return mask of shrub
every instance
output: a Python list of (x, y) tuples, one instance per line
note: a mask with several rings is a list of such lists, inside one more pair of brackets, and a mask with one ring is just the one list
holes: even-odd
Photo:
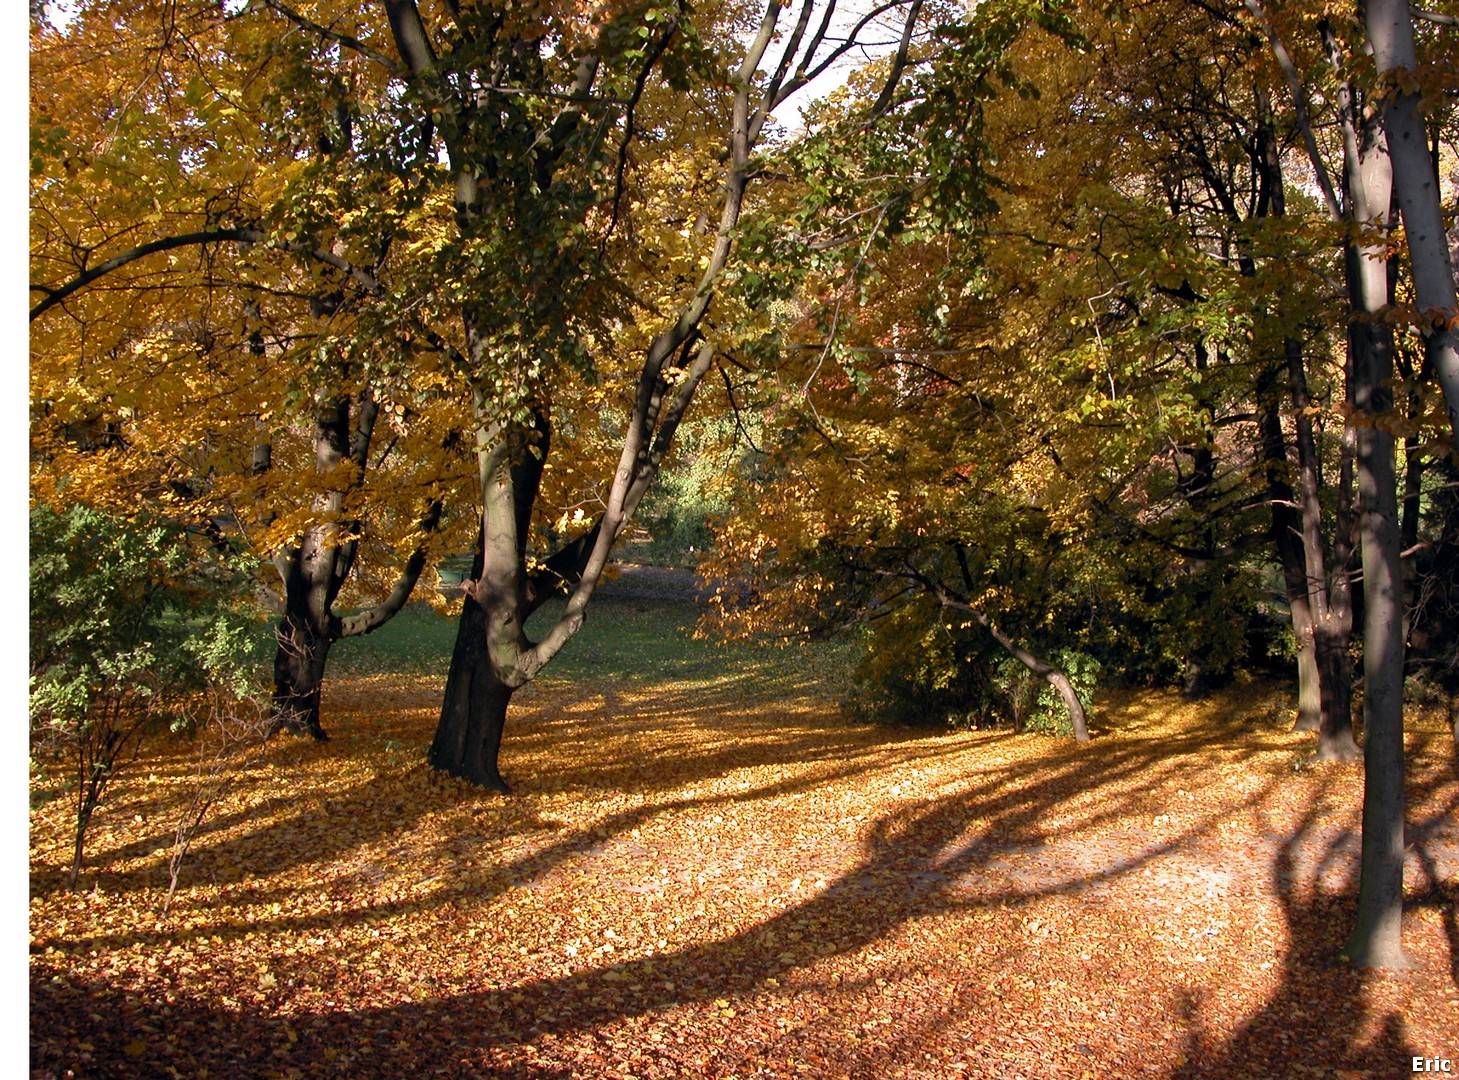
[(226, 567), (198, 552), (183, 529), (163, 523), (135, 522), (78, 504), (60, 512), (41, 505), (30, 515), (30, 733), (39, 777), (51, 763), (61, 764), (75, 800), (75, 842), (67, 886), (76, 888), (90, 819), (117, 773), (131, 760), (149, 731), (187, 727), (189, 699), (211, 683), (225, 689), (243, 674), (241, 616), (232, 611), (232, 579)]
[[(1072, 736), (1073, 731), (1068, 711), (1058, 693), (1047, 681), (1034, 675), (1014, 658), (1005, 656), (994, 667), (994, 680), (1013, 703), (1015, 724), (1019, 729), (1060, 736)], [(1087, 716), (1092, 714), (1092, 697), (1102, 674), (1102, 665), (1089, 654), (1061, 648), (1044, 657), (1045, 661), (1062, 670), (1068, 678)]]
[[(949, 629), (946, 612), (928, 599), (908, 603), (878, 620), (867, 632), (864, 655), (855, 672), (857, 689), (849, 710), (860, 718), (912, 726), (988, 727), (1008, 723), (1019, 729), (1067, 736), (1073, 734), (1067, 712), (1057, 692), (1003, 650), (989, 635), (976, 629)], [(1043, 657), (1066, 672), (1087, 713), (1103, 669), (1094, 656), (1062, 648)]]

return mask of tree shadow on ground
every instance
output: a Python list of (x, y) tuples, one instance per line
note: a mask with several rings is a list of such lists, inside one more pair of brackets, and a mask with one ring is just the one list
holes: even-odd
[[(1375, 992), (1385, 980), (1408, 981), (1411, 973), (1356, 969), (1340, 956), (1355, 919), (1358, 872), (1358, 830), (1322, 826), (1323, 798), (1331, 786), (1331, 777), (1305, 810), (1297, 827), (1281, 843), (1272, 862), (1270, 877), (1279, 900), (1288, 946), (1282, 960), (1281, 983), (1259, 1011), (1248, 1017), (1235, 1034), (1225, 1039), (1207, 1032), (1201, 1002), (1192, 997), (1187, 1010), (1186, 1062), (1169, 1074), (1173, 1077), (1260, 1078), (1303, 1074), (1376, 1077), (1412, 1075), (1413, 1058), (1452, 1055), (1453, 1046), (1418, 1045), (1411, 1039), (1403, 1014), (1375, 1004)], [(1459, 993), (1459, 933), (1454, 913), (1459, 903), (1459, 879), (1441, 869), (1441, 860), (1455, 857), (1448, 841), (1459, 805), (1451, 780), (1436, 772), (1425, 781), (1408, 785), (1407, 805), (1431, 808), (1419, 818), (1410, 815), (1406, 830), (1409, 852), (1406, 873), (1405, 923), (1411, 925), (1413, 916), (1430, 911), (1438, 913), (1450, 957), (1446, 978)]]
[[(794, 716), (765, 721), (730, 686), (698, 693), (669, 694), (659, 705), (608, 710), (590, 701), (580, 717), (545, 721), (529, 714), (521, 723), (518, 757), (530, 757), (536, 766), (514, 796), (506, 799), (415, 765), (404, 770), (394, 798), (382, 800), (380, 778), (328, 793), (277, 794), (263, 786), (247, 806), (206, 821), (186, 868), (190, 878), (228, 886), (320, 863), (332, 863), (384, 845), (386, 858), (405, 856), (405, 841), (428, 814), (468, 815), (451, 845), (465, 857), (519, 835), (557, 832), (562, 823), (542, 819), (532, 795), (608, 790), (649, 796), (642, 806), (558, 835), (540, 851), (502, 868), (502, 884), (537, 875), (600, 844), (604, 836), (626, 833), (660, 814), (797, 793), (849, 776), (932, 760), (950, 751), (904, 732), (863, 727), (855, 734), (834, 723), (797, 723)], [(133, 862), (131, 867), (93, 875), (106, 892), (144, 892), (165, 883), (165, 859), (155, 853), (171, 845), (172, 833), (161, 831), (90, 853), (93, 864)], [(768, 765), (804, 767), (792, 778), (725, 793), (683, 794), (742, 769), (750, 775)], [(348, 757), (349, 728), (331, 743), (300, 748), (313, 758)], [(331, 892), (347, 897), (370, 885), (370, 869), (333, 881)], [(34, 890), (40, 895), (62, 889), (60, 870), (34, 875)], [(704, 739), (701, 724), (687, 710), (697, 707), (719, 716), (715, 738)], [(257, 900), (273, 900), (264, 884), (255, 893)], [(644, 729), (656, 733), (645, 757)], [(150, 855), (150, 865), (135, 866), (135, 861)], [(131, 809), (123, 803), (114, 812), (124, 815)]]
[[(959, 792), (885, 811), (865, 834), (853, 864), (828, 880), (823, 889), (752, 925), (709, 941), (514, 984), (495, 985), (491, 969), (480, 972), (479, 987), (387, 1005), (303, 1015), (179, 992), (145, 999), (107, 980), (77, 980), (50, 961), (32, 963), (33, 1067), (43, 1075), (67, 1069), (66, 1049), (87, 1038), (95, 1016), (114, 1015), (133, 1030), (158, 1034), (127, 1046), (92, 1042), (89, 1076), (187, 1075), (396, 1077), (406, 1075), (607, 1076), (604, 1061), (621, 1064), (630, 1051), (598, 1040), (602, 1029), (716, 1001), (774, 1000), (777, 1014), (806, 1019), (796, 1031), (739, 1031), (714, 1062), (688, 1060), (672, 1045), (634, 1047), (636, 1075), (667, 1077), (740, 1074), (815, 1048), (817, 1076), (886, 1076), (887, 1061), (867, 1062), (853, 1043), (826, 1040), (835, 1002), (855, 987), (819, 985), (811, 970), (818, 960), (864, 950), (924, 919), (976, 912), (999, 918), (1040, 897), (1079, 895), (1137, 872), (1165, 855), (1201, 842), (1221, 826), (1214, 814), (1114, 856), (1097, 851), (1069, 863), (1065, 872), (1032, 879), (1009, 870), (1008, 859), (1055, 842), (1074, 843), (1113, 822), (1146, 817), (1153, 809), (1143, 792), (1199, 785), (1209, 778), (1210, 732), (1172, 739), (1128, 737), (1086, 747), (1052, 742), (1032, 784), (1027, 763), (1002, 763), (975, 769)], [(719, 799), (768, 797), (783, 785), (727, 795), (661, 799), (558, 837), (528, 865), (503, 865), (501, 880), (533, 874), (670, 809), (701, 806)], [(967, 982), (959, 993), (907, 1019), (884, 1051), (909, 1068), (926, 1054), (979, 990)], [(681, 750), (660, 784), (716, 775), (741, 754), (725, 749), (723, 758), (697, 762)], [(892, 757), (905, 761), (938, 748), (916, 742), (879, 747), (836, 768), (842, 775)], [(305, 920), (283, 920), (271, 929), (320, 932), (371, 914), (356, 908)], [(777, 749), (820, 761), (835, 732), (808, 733)], [(1292, 901), (1287, 907), (1299, 943), (1320, 932), (1325, 920)], [(1232, 725), (1244, 741), (1224, 747), (1226, 761), (1237, 763), (1264, 751), (1262, 736)], [(1251, 808), (1267, 797), (1282, 778), (1269, 775), (1237, 802)], [(326, 832), (315, 836), (325, 846), (307, 861), (337, 857)], [(1329, 1023), (1359, 1024), (1363, 1001), (1352, 994), (1353, 1014)], [(1058, 1050), (1070, 1069), (1082, 1063), (1078, 1045)], [(989, 968), (1002, 972), (1019, 958), (990, 957)], [(1227, 1057), (1237, 1064), (1258, 1053), (1234, 1046)], [(812, 787), (831, 775), (819, 769), (797, 782)], [(1206, 1051), (1194, 1025), (1192, 1050)], [(1106, 793), (1096, 804), (1082, 797), (1095, 790)], [(1308, 984), (1291, 981), (1294, 1001)]]

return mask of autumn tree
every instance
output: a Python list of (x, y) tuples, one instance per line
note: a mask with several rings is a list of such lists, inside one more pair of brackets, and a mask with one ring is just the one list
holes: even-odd
[[(1402, 5), (1324, 15), (1314, 26), (1322, 50), (1316, 59), (1307, 24), (1284, 22), (1252, 0), (1247, 6), (1261, 22), (1288, 85), (1300, 133), (1330, 215), (1346, 224), (1345, 277), (1349, 302), (1350, 397), (1355, 416), (1362, 558), (1364, 578), (1365, 789), (1362, 868), (1357, 926), (1346, 951), (1358, 964), (1397, 967), (1405, 963), (1400, 941), (1403, 845), (1403, 729), (1404, 609), (1394, 451), (1395, 266), (1388, 260), (1397, 165), (1389, 134), (1402, 138), (1403, 186), (1415, 214), (1413, 284), (1424, 305), (1435, 310), (1417, 323), (1452, 411), (1451, 378), (1444, 375), (1446, 338), (1441, 319), (1446, 294), (1452, 311), (1452, 268), (1445, 276), (1432, 252), (1443, 223), (1434, 214), (1437, 204), (1435, 171), (1424, 134), (1415, 124), (1416, 86), (1383, 87), (1379, 73), (1413, 68), (1412, 23)], [(1330, 78), (1340, 140), (1334, 168), (1325, 158), (1311, 114), (1311, 88), (1321, 72)]]
[[(350, 261), (361, 209), (399, 179), (350, 172), (394, 144), (389, 124), (359, 114), (380, 101), (366, 92), (346, 106), (340, 96), (355, 74), (333, 61), (319, 79), (308, 48), (264, 54), (247, 10), (231, 18), (213, 7), (89, 4), (63, 28), (41, 26), (33, 45), (33, 130), (32, 489), (35, 499), (128, 505), (145, 499), (176, 519), (207, 528), (218, 544), (252, 551), (274, 566), (274, 586), (259, 582), (276, 611), (275, 723), (322, 737), (318, 697), (329, 647), (337, 640), (374, 630), (401, 608), (422, 571), (453, 472), (453, 417), (421, 406), (432, 394), (433, 378), (407, 338), (378, 324), (384, 300), (379, 257), (366, 268)], [(317, 237), (301, 218), (325, 214), (328, 192), (344, 225)], [(372, 597), (362, 610), (340, 614), (337, 601)], [(390, 479), (377, 487), (365, 483), (372, 471)]]

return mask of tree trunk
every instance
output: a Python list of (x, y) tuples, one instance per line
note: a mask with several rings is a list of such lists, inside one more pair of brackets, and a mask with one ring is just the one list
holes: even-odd
[(1314, 628), (1307, 567), (1301, 537), (1302, 521), (1296, 505), (1296, 496), (1287, 475), (1288, 463), (1275, 389), (1279, 372), (1270, 368), (1259, 381), (1258, 397), (1262, 404), (1261, 431), (1271, 509), (1270, 535), (1282, 570), (1297, 654), (1298, 708), (1294, 731), (1318, 731), (1321, 724), (1321, 684), (1314, 646)]
[[(719, 221), (696, 288), (649, 344), (634, 389), (634, 401), (602, 513), (590, 532), (547, 560), (546, 568), (529, 568), (526, 557), (528, 532), (542, 469), (549, 453), (550, 401), (545, 381), (521, 371), (523, 398), (511, 403), (533, 413), (529, 422), (514, 408), (503, 410), (499, 386), (488, 381), (473, 386), (482, 522), (479, 569), (469, 586), (431, 762), (443, 771), (505, 791), (495, 764), (507, 707), (514, 690), (530, 682), (579, 630), (614, 545), (661, 466), (680, 423), (716, 352), (699, 332), (734, 248), (752, 157), (772, 108), (785, 99), (779, 75), (766, 85), (756, 79), (783, 8), (769, 0), (757, 34), (728, 83), (733, 90)], [(407, 68), (418, 78), (436, 78), (437, 59), (415, 4), (387, 4), (392, 33)], [(482, 210), (483, 181), (477, 161), (458, 137), (446, 136), (447, 162), (457, 181), (457, 224), (468, 233)], [(529, 157), (539, 150), (537, 184), (544, 192), (554, 184), (558, 164), (584, 113), (575, 105), (561, 113), (525, 150)], [(563, 612), (538, 642), (528, 640), (524, 624), (534, 608), (565, 584), (572, 588)], [(492, 335), (481, 327), (469, 303), (462, 311), (468, 355), (473, 362), (486, 362), (492, 349)], [(577, 95), (586, 99), (600, 70), (597, 58), (585, 56), (578, 68)], [(446, 130), (468, 133), (458, 100), (442, 99)]]
[(1391, 361), (1383, 366), (1381, 351), (1374, 350), (1367, 359), (1378, 361), (1358, 379), (1363, 424), (1359, 429), (1359, 474), (1364, 585), (1364, 725), (1366, 742), (1361, 871), (1356, 927), (1344, 953), (1360, 967), (1409, 967), (1401, 942), (1402, 888), (1404, 848), (1403, 643), (1403, 610), (1393, 436), (1374, 421), (1388, 407), (1386, 383), (1391, 377)]
[(1393, 347), (1391, 329), (1381, 316), (1391, 303), (1385, 239), (1391, 208), (1392, 164), (1380, 130), (1370, 117), (1364, 122), (1358, 156), (1345, 154), (1355, 221), (1378, 223), (1380, 233), (1347, 245), (1345, 267), (1351, 302), (1349, 389), (1357, 431), (1361, 550), (1364, 576), (1364, 671), (1365, 783), (1359, 896), (1355, 927), (1343, 953), (1363, 967), (1407, 967), (1401, 939), (1405, 799), (1403, 729), (1403, 612), (1393, 435), (1383, 426), (1392, 410)]
[(1416, 82), (1418, 65), (1409, 0), (1369, 0), (1364, 7), (1366, 28), (1379, 74), (1392, 76), (1398, 90), (1383, 99), (1382, 114), (1392, 166), (1391, 181), (1405, 228), (1416, 302), (1421, 315), (1427, 356), (1444, 394), (1455, 445), (1459, 448), (1459, 323), (1456, 319), (1456, 289), (1434, 156), (1429, 150)]
[(439, 723), (428, 757), (431, 767), (503, 794), (510, 790), (498, 771), (498, 758), (508, 707), (515, 691), (498, 680), (488, 653), (486, 612), (469, 594), (460, 618)]
[(1306, 380), (1304, 355), (1297, 342), (1289, 339), (1285, 346), (1289, 385), (1295, 416), (1301, 543), (1306, 575), (1305, 587), (1310, 607), (1312, 665), (1317, 669), (1319, 691), (1318, 760), (1355, 760), (1361, 755), (1353, 735), (1352, 718), (1351, 665), (1348, 653), (1353, 626), (1350, 583), (1351, 517), (1350, 441), (1345, 439), (1339, 471), (1337, 511), (1330, 569), (1322, 533), (1322, 511), (1320, 503), (1320, 460), (1310, 414), (1311, 402)]
[(1313, 648), (1315, 665), (1318, 670), (1321, 714), (1319, 723), (1317, 759), (1324, 761), (1355, 761), (1362, 755), (1355, 741), (1352, 723), (1352, 665), (1348, 650), (1351, 639), (1351, 616), (1349, 612), (1341, 616), (1331, 614), (1314, 628)]
[(327, 659), (333, 640), (327, 629), (318, 629), (307, 611), (300, 611), (296, 605), (294, 610), (286, 611), (276, 630), (277, 647), (275, 656), (271, 732), (287, 731), (294, 734), (307, 735), (321, 741), (329, 740), (320, 720), (320, 699)]
[(1033, 674), (1045, 680), (1058, 694), (1067, 712), (1076, 741), (1087, 743), (1090, 739), (1085, 710), (1067, 674), (1021, 647), (998, 628), (983, 612), (968, 608), (974, 616), (1005, 650)]
[[(308, 527), (297, 544), (276, 552), (273, 561), (282, 585), (282, 612), (276, 635), (271, 732), (287, 731), (327, 741), (320, 715), (321, 690), (330, 648), (339, 639), (371, 633), (394, 617), (407, 603), (427, 559), (426, 538), (438, 527), (444, 504), (436, 497), (416, 524), (420, 538), (387, 597), (376, 605), (342, 618), (334, 612), (334, 603), (354, 567), (361, 522), (330, 520)], [(320, 475), (334, 475), (348, 458), (358, 468), (348, 488), (326, 491), (315, 500), (314, 510), (333, 519), (345, 512), (346, 496), (362, 484), (378, 408), (368, 388), (353, 398), (342, 394), (328, 400), (316, 415), (315, 448), (316, 469)], [(254, 448), (254, 472), (267, 471), (269, 456), (265, 446)]]

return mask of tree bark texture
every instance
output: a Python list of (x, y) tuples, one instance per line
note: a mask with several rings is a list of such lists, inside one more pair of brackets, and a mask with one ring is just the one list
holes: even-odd
[(1355, 222), (1376, 231), (1346, 250), (1346, 268), (1353, 313), (1350, 329), (1350, 395), (1357, 432), (1357, 460), (1364, 595), (1363, 636), (1365, 771), (1360, 882), (1355, 928), (1343, 953), (1363, 967), (1407, 967), (1401, 939), (1405, 799), (1403, 729), (1403, 613), (1394, 439), (1387, 427), (1392, 409), (1393, 344), (1391, 330), (1381, 316), (1390, 303), (1386, 247), (1383, 242), (1391, 204), (1392, 167), (1381, 129), (1370, 121), (1364, 124), (1359, 155), (1346, 154), (1348, 187)]
[(321, 630), (295, 594), (293, 607), (282, 616), (277, 628), (272, 703), (272, 730), (308, 735), (322, 742), (328, 739), (320, 720), (320, 701), (327, 659), (333, 640), (327, 628)]
[(439, 722), (427, 759), (432, 767), (481, 787), (507, 794), (510, 790), (499, 772), (498, 759), (509, 703), (515, 691), (498, 680), (487, 649), (486, 613), (471, 595), (467, 595), (459, 622)]
[(1444, 395), (1455, 446), (1459, 450), (1459, 307), (1434, 158), (1428, 146), (1425, 126), (1419, 109), (1420, 93), (1412, 85), (1418, 66), (1409, 0), (1368, 0), (1364, 6), (1367, 33), (1379, 73), (1390, 77), (1396, 85), (1383, 101), (1382, 116), (1391, 163), (1391, 181), (1405, 228), (1417, 306), (1422, 317), (1426, 351)]

